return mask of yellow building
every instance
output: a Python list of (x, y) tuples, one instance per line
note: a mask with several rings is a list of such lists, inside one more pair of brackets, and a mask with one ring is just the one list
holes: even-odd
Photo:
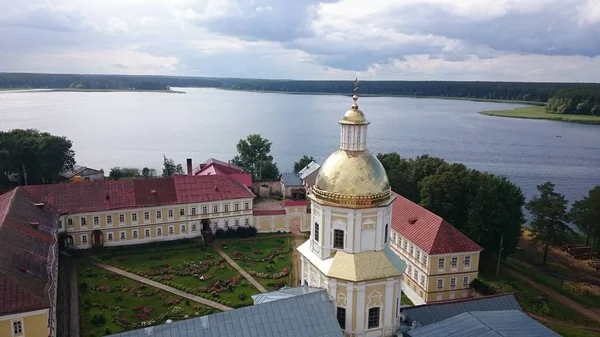
[(368, 123), (356, 103), (356, 94), (353, 105), (340, 122), (341, 126), (340, 148), (323, 163), (317, 175), (315, 184), (309, 197), (311, 205), (310, 239), (297, 248), (301, 255), (302, 284), (325, 288), (334, 302), (337, 318), (346, 336), (391, 336), (395, 334), (398, 325), (401, 291), (400, 277), (407, 265), (390, 250), (389, 244), (393, 199), (385, 170), (376, 157), (366, 149), (366, 135)]
[(46, 205), (37, 203), (31, 195), (22, 188), (18, 188), (0, 196), (0, 337), (52, 337), (56, 335), (56, 299), (58, 267), (58, 254), (57, 235), (58, 215)]
[(401, 196), (398, 195), (394, 202), (391, 240), (393, 251), (407, 263), (407, 268), (404, 273), (402, 287), (405, 294), (416, 305), (433, 302), (470, 297), (470, 284), (478, 275), (479, 258), (482, 248), (440, 217), (424, 208)]

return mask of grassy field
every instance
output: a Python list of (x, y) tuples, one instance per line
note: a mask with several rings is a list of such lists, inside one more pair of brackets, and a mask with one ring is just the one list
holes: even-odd
[(546, 112), (545, 107), (541, 106), (537, 106), (533, 107), (516, 108), (512, 110), (484, 111), (480, 113), (482, 114), (490, 116), (530, 119), (544, 119), (549, 120), (571, 122), (587, 124), (600, 124), (600, 116), (578, 115), (551, 114)]
[[(194, 294), (199, 291), (204, 297), (222, 302), (226, 305), (234, 307), (248, 306), (253, 303), (251, 296), (260, 292), (256, 289), (231, 266), (223, 260), (211, 246), (195, 245), (188, 242), (182, 242), (178, 245), (174, 244), (162, 247), (151, 246), (135, 248), (121, 253), (115, 252), (97, 257), (102, 262), (127, 270), (131, 271), (154, 280), (171, 286), (176, 285), (183, 291)], [(234, 279), (239, 280), (230, 286)], [(222, 289), (214, 291), (215, 286)]]
[(217, 312), (217, 310), (198, 303), (185, 300), (173, 295), (106, 271), (81, 261), (77, 264), (79, 288), (81, 329), (81, 336), (86, 337), (95, 337), (113, 334), (138, 328), (135, 324), (139, 325), (143, 322), (151, 321), (151, 325), (164, 323), (168, 319), (178, 320)]
[[(292, 257), (290, 237), (279, 237), (277, 238), (259, 238), (247, 240), (226, 240), (227, 245), (223, 247), (223, 250), (248, 272), (268, 290), (276, 290), (285, 285), (290, 286), (291, 282)], [(282, 273), (285, 274), (284, 270), (288, 271), (287, 275), (276, 278), (271, 278), (261, 277), (260, 274), (266, 274), (270, 275)], [(259, 275), (254, 274), (259, 272)]]
[(564, 337), (600, 337), (600, 333), (585, 330), (581, 329), (572, 329), (572, 328), (556, 324), (544, 322), (543, 324), (559, 334)]

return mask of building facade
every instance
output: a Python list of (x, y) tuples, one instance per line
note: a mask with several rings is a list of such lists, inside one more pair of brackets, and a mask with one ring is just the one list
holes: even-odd
[(346, 336), (393, 336), (398, 325), (401, 291), (401, 275), (407, 265), (390, 250), (389, 243), (393, 202), (395, 197), (391, 193), (385, 169), (373, 154), (366, 150), (366, 132), (368, 123), (356, 103), (356, 94), (353, 105), (340, 122), (341, 126), (340, 148), (323, 163), (316, 178), (316, 183), (309, 195), (311, 212), (310, 239), (298, 248), (301, 256), (302, 283), (309, 286), (326, 288), (336, 307), (336, 316)]
[(478, 276), (479, 257), (482, 248), (440, 217), (420, 206), (401, 196), (397, 195), (394, 205), (393, 224), (391, 234), (391, 246), (394, 252), (408, 264), (403, 277), (403, 291), (415, 305), (471, 297), (470, 283)]

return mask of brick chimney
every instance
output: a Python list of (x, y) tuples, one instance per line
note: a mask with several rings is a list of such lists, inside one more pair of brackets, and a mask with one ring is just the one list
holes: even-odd
[(187, 161), (187, 174), (189, 175), (193, 175), (192, 163), (192, 159), (190, 158), (189, 158), (185, 161)]

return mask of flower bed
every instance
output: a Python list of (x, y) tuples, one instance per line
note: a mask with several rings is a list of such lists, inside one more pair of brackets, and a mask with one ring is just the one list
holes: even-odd
[(81, 325), (81, 336), (86, 337), (97, 337), (163, 323), (168, 319), (179, 320), (192, 317), (196, 317), (217, 312), (217, 310), (134, 281), (81, 262), (78, 266), (78, 273)]

